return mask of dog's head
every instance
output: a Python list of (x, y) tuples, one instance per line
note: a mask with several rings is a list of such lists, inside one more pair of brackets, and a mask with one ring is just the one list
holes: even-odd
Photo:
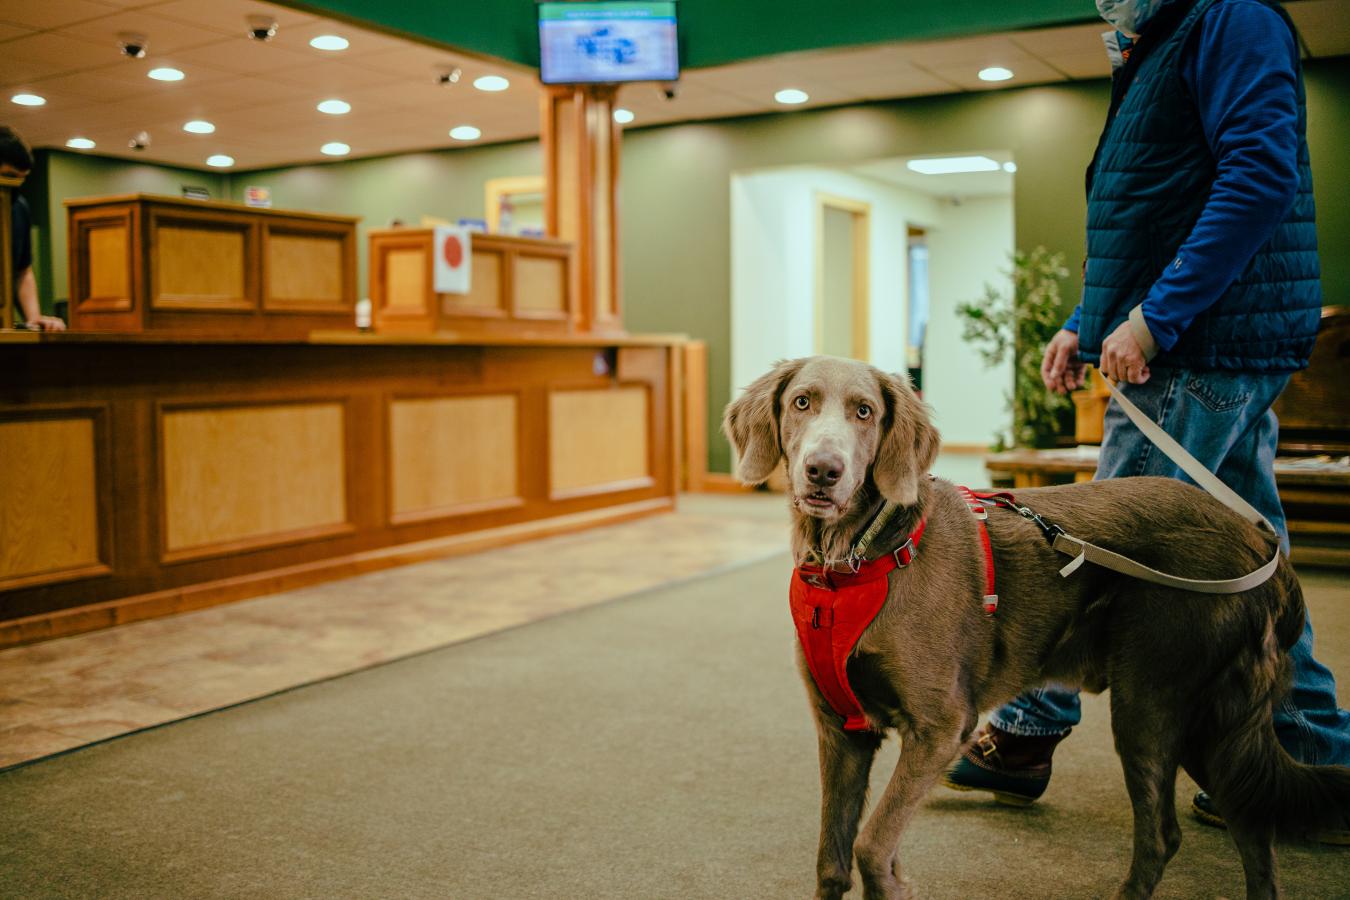
[(726, 410), (722, 428), (738, 454), (738, 476), (745, 484), (766, 481), (781, 458), (786, 458), (792, 501), (801, 512), (827, 521), (840, 518), (850, 509), (869, 480), (883, 497), (903, 506), (917, 502), (919, 479), (926, 473), (937, 455), (940, 440), (924, 405), (917, 399), (906, 377), (888, 374), (864, 363), (832, 357), (814, 357), (780, 362), (772, 371), (753, 382)]

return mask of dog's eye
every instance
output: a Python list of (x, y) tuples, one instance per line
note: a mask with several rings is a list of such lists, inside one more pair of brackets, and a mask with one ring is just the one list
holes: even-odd
[(805, 395), (800, 395), (794, 399), (794, 406), (799, 410), (807, 410), (810, 406), (810, 399)]
[(857, 411), (858, 418), (865, 420), (871, 417), (872, 411), (870, 406), (866, 404), (860, 404)]

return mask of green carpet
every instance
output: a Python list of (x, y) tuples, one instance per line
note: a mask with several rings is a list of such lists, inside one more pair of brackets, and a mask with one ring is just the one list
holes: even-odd
[[(0, 896), (107, 898), (801, 898), (812, 894), (817, 817), (816, 743), (792, 660), (792, 632), (786, 611), (787, 559), (777, 559), (596, 607), (84, 749), (0, 774)], [(901, 849), (909, 873), (926, 898), (1109, 896), (1127, 868), (1128, 806), (1101, 698), (1089, 698), (1083, 725), (1057, 755), (1055, 778), (1043, 802), (1028, 810), (1011, 810), (938, 788), (917, 816)], [(1241, 897), (1241, 865), (1225, 834), (1183, 818), (1184, 842), (1157, 894), (1167, 898)], [(1283, 886), (1291, 898), (1350, 897), (1350, 849), (1281, 848)], [(1306, 577), (1323, 658), (1350, 679), (1350, 582), (1343, 575)], [(897, 752), (891, 741), (879, 762), (873, 790), (885, 780)]]

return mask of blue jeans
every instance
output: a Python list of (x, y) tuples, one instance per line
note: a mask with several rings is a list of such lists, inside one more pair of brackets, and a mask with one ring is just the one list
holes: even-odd
[[(1288, 381), (1287, 375), (1156, 369), (1147, 384), (1126, 386), (1130, 399), (1199, 460), (1272, 522), (1281, 536), (1281, 546), (1287, 554), (1289, 545), (1284, 513), (1277, 492), (1273, 470), (1279, 423), (1271, 407)], [(1350, 764), (1350, 714), (1338, 708), (1334, 675), (1313, 657), (1313, 634), (1310, 619), (1290, 653), (1294, 677), (1292, 693), (1275, 708), (1274, 721), (1278, 740), (1293, 757), (1308, 764)], [(1108, 408), (1096, 479), (1148, 475), (1190, 480), (1141, 433), (1113, 401)], [(1048, 686), (1024, 694), (995, 712), (990, 721), (1001, 730), (1020, 735), (1038, 736), (1064, 734), (1081, 720), (1078, 692)]]

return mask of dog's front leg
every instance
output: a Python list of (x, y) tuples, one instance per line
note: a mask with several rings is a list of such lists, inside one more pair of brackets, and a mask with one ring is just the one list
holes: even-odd
[(817, 899), (822, 900), (837, 900), (845, 895), (851, 887), (852, 851), (866, 796), (869, 773), (882, 736), (874, 732), (844, 732), (835, 721), (827, 721), (817, 716), (822, 796), (820, 839), (817, 864)]
[(866, 900), (901, 900), (912, 895), (907, 883), (902, 880), (896, 853), (902, 832), (920, 802), (960, 748), (960, 727), (946, 728), (925, 728), (905, 737), (895, 771), (867, 822), (856, 848)]

